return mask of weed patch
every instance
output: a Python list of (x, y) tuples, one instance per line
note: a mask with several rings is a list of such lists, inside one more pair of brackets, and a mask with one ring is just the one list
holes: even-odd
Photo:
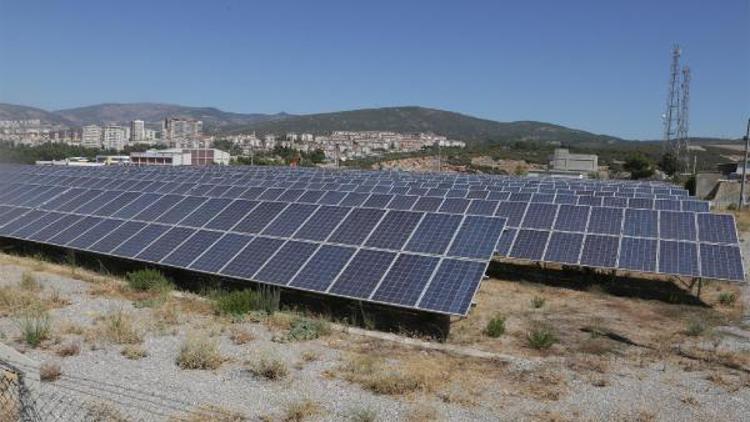
[(183, 342), (176, 360), (177, 365), (183, 369), (218, 369), (225, 360), (220, 354), (218, 346), (218, 342), (204, 335), (191, 335)]
[(558, 340), (552, 328), (546, 325), (536, 325), (530, 329), (526, 336), (527, 344), (531, 347), (538, 350), (548, 349), (558, 341)]
[(495, 338), (502, 336), (505, 332), (505, 317), (500, 315), (495, 315), (487, 324), (485, 330), (485, 334), (490, 337)]

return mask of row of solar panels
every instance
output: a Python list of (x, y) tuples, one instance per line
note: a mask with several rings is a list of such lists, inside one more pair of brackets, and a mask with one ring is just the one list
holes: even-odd
[[(255, 199), (293, 201), (303, 197), (305, 202), (316, 202), (318, 198), (328, 195), (346, 202), (357, 201), (361, 203), (372, 201), (378, 204), (387, 204), (391, 201), (421, 201), (436, 205), (435, 211), (442, 205), (443, 198), (447, 206), (468, 208), (471, 200), (530, 202), (637, 208), (703, 212), (709, 211), (709, 203), (705, 201), (643, 198), (631, 198), (616, 196), (580, 196), (563, 194), (521, 193), (513, 193), (501, 191), (474, 191), (452, 190), (436, 192), (432, 190), (409, 188), (392, 188), (386, 193), (332, 190), (317, 190), (230, 186), (226, 185), (194, 185), (185, 183), (139, 182), (131, 180), (108, 183), (103, 186), (86, 186), (101, 191), (123, 191), (150, 192), (212, 197), (242, 197), (248, 199)], [(11, 202), (14, 196), (40, 194), (54, 186), (58, 189), (66, 186), (16, 183), (0, 185), (0, 202), (5, 198)], [(332, 203), (333, 198), (326, 203)]]
[(495, 215), (507, 218), (506, 227), (521, 228), (626, 236), (657, 238), (669, 240), (684, 240), (726, 244), (738, 244), (734, 217), (730, 214), (700, 213), (679, 211), (636, 209), (627, 209), (606, 207), (516, 202), (501, 202)]
[(539, 187), (545, 189), (624, 191), (635, 193), (657, 193), (684, 196), (688, 195), (686, 190), (659, 182), (601, 181), (570, 181), (546, 178), (520, 178), (509, 176), (479, 175), (463, 175), (349, 171), (343, 170), (327, 171), (316, 169), (292, 169), (285, 167), (260, 167), (200, 168), (181, 167), (176, 169), (170, 168), (131, 168), (121, 167), (101, 169), (96, 168), (15, 167), (4, 171), (8, 174), (20, 173), (33, 178), (48, 175), (58, 178), (65, 177), (113, 177), (118, 178), (139, 177), (143, 180), (182, 181), (193, 183), (208, 183), (219, 184), (224, 181), (228, 184), (247, 183), (251, 181), (259, 181), (292, 183), (302, 181), (309, 183), (349, 183), (354, 180), (356, 184), (387, 184), (402, 183), (429, 184), (428, 188), (440, 185), (450, 188), (455, 185), (506, 186), (519, 188), (530, 187)]
[(630, 270), (640, 272), (740, 281), (744, 281), (744, 271), (740, 248), (735, 245), (725, 245), (621, 236), (614, 236), (542, 230), (518, 229), (506, 229), (498, 247), (500, 255), (518, 259), (599, 268), (606, 268)]
[[(0, 206), (0, 236), (33, 241), (165, 265), (399, 306), (452, 314), (465, 314), (502, 232), (504, 218), (467, 216), (256, 201), (228, 200), (223, 210), (210, 210), (186, 206), (129, 208), (131, 216), (117, 219), (92, 215), (97, 210), (86, 210), (88, 214), (73, 214), (5, 206)], [(162, 220), (175, 220), (177, 224), (156, 223)]]

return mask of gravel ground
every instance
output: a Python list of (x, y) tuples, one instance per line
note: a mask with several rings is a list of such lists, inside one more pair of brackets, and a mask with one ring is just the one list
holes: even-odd
[[(36, 386), (42, 408), (50, 408), (49, 402), (63, 396), (78, 402), (106, 401), (131, 419), (166, 420), (169, 415), (184, 415), (184, 410), (210, 405), (242, 413), (252, 420), (270, 417), (282, 420), (290, 403), (311, 400), (323, 409), (310, 420), (351, 420), (355, 409), (369, 409), (381, 420), (705, 420), (742, 421), (750, 414), (750, 380), (730, 371), (721, 375), (735, 380), (724, 385), (708, 379), (717, 369), (697, 368), (689, 370), (671, 361), (638, 364), (628, 357), (610, 356), (606, 373), (572, 371), (564, 357), (548, 356), (542, 361), (560, 379), (559, 391), (552, 397), (542, 397), (517, 388), (518, 384), (501, 377), (491, 378), (472, 406), (445, 402), (435, 395), (426, 393), (407, 397), (377, 395), (329, 374), (339, 366), (344, 353), (327, 338), (297, 343), (273, 342), (274, 332), (263, 323), (236, 323), (256, 337), (244, 345), (235, 345), (211, 317), (185, 316), (177, 327), (160, 332), (149, 331), (143, 342), (149, 356), (138, 360), (128, 360), (120, 354), (122, 346), (96, 342), (96, 348), (74, 335), (62, 335), (62, 342), (77, 340), (82, 342), (80, 355), (62, 358), (53, 353), (55, 346), (39, 349), (25, 349), (17, 340), (19, 329), (13, 318), (0, 317), (0, 332), (4, 343), (23, 350), (28, 357), (40, 362), (57, 361), (66, 377)], [(70, 277), (47, 273), (34, 273), (48, 295), (53, 289), (70, 301), (70, 305), (51, 310), (52, 319), (88, 326), (99, 316), (117, 310), (130, 313), (145, 323), (154, 323), (150, 309), (135, 309), (129, 300), (91, 295), (91, 284)], [(215, 332), (222, 354), (230, 360), (216, 370), (182, 370), (174, 362), (185, 336), (197, 330)], [(286, 362), (290, 372), (288, 378), (278, 381), (259, 379), (248, 371), (245, 362), (261, 355), (273, 356)], [(0, 267), (0, 285), (16, 284), (28, 268), (3, 263)], [(731, 347), (748, 352), (748, 341), (738, 336)], [(532, 380), (524, 386), (530, 388), (549, 388), (545, 379)], [(313, 351), (319, 358), (297, 367), (306, 351)], [(519, 367), (506, 372), (513, 378), (524, 376), (528, 368)], [(339, 333), (336, 340), (347, 340), (347, 334)]]

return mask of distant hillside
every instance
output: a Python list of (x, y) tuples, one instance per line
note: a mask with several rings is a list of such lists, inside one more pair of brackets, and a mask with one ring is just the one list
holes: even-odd
[(0, 120), (29, 120), (38, 119), (47, 124), (57, 124), (69, 126), (69, 125), (73, 124), (63, 117), (47, 111), (38, 108), (16, 105), (0, 103)]
[(210, 131), (215, 131), (227, 126), (245, 125), (287, 117), (284, 113), (272, 115), (255, 113), (256, 114), (246, 114), (227, 112), (212, 107), (191, 107), (169, 104), (147, 103), (134, 103), (124, 104), (110, 103), (69, 109), (59, 110), (53, 113), (79, 126), (90, 124), (125, 123), (137, 119), (149, 122), (157, 122), (169, 117), (181, 117), (202, 120), (206, 129)]
[(453, 112), (413, 106), (356, 110), (296, 116), (277, 120), (260, 122), (234, 127), (227, 128), (229, 133), (236, 133), (254, 131), (258, 134), (296, 132), (310, 132), (316, 134), (325, 134), (335, 130), (378, 130), (402, 132), (431, 132), (466, 141), (471, 144), (490, 143), (499, 143), (520, 140), (556, 141), (570, 143), (600, 145), (604, 143), (617, 142), (622, 139), (587, 132), (542, 122), (524, 121), (503, 123), (469, 116)]

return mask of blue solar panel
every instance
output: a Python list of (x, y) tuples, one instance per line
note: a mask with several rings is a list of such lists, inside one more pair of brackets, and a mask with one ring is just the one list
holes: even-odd
[(47, 241), (52, 237), (57, 235), (78, 221), (85, 218), (77, 215), (63, 215), (63, 216), (47, 226), (31, 235), (27, 238), (36, 241)]
[(410, 306), (414, 306), (421, 295), (424, 288), (432, 277), (434, 271), (440, 260), (439, 258), (416, 255), (400, 254), (371, 298), (374, 300)]
[(295, 277), (290, 284), (292, 286), (322, 292), (326, 291), (339, 273), (357, 250), (353, 248), (329, 245), (322, 245), (315, 253), (308, 262)]
[(526, 228), (545, 229), (549, 229), (552, 227), (557, 211), (557, 205), (545, 203), (530, 203), (524, 217), (521, 227)]
[(346, 197), (338, 205), (352, 207), (363, 205), (362, 204), (366, 201), (370, 194), (365, 193), (351, 192), (346, 195)]
[(690, 212), (661, 211), (659, 224), (660, 236), (663, 239), (694, 240), (696, 239), (696, 229), (695, 214)]
[(161, 262), (164, 264), (180, 267), (187, 267), (199, 256), (217, 240), (222, 236), (223, 233), (211, 231), (199, 230), (171, 253), (166, 256)]
[(67, 202), (57, 207), (57, 210), (63, 212), (71, 212), (77, 208), (90, 201), (102, 193), (102, 190), (90, 190), (83, 193), (83, 194), (71, 199)]
[(625, 209), (625, 219), (623, 227), (623, 232), (625, 235), (639, 237), (658, 237), (658, 215), (657, 211), (644, 209)]
[(279, 201), (286, 202), (293, 202), (297, 200), (305, 191), (301, 189), (287, 189), (286, 191), (279, 196), (277, 200)]
[(461, 222), (462, 217), (458, 215), (440, 214), (431, 214), (426, 214), (408, 242), (405, 248), (407, 251), (437, 254), (443, 254), (450, 243), (456, 230)]
[[(149, 224), (114, 250), (112, 254), (131, 258), (134, 257), (155, 240), (170, 229), (168, 226)], [(112, 230), (107, 231), (111, 232)]]
[(361, 245), (365, 240), (373, 229), (378, 223), (385, 212), (384, 210), (364, 208), (355, 208), (346, 218), (328, 239), (329, 242), (353, 245)]
[(320, 199), (325, 193), (325, 191), (317, 190), (306, 190), (303, 194), (298, 200), (298, 202), (307, 203), (317, 203)]
[(418, 211), (433, 212), (438, 210), (443, 202), (443, 198), (439, 197), (420, 197), (414, 205), (412, 210)]
[(569, 205), (565, 204), (561, 205), (554, 226), (555, 230), (581, 232), (585, 231), (591, 207), (585, 206)]
[(621, 232), (623, 213), (623, 209), (617, 208), (593, 207), (591, 210), (587, 232), (591, 233), (619, 235)]
[(281, 202), (261, 202), (234, 227), (233, 230), (238, 232), (255, 234), (260, 232), (284, 210), (289, 204)]
[(506, 225), (510, 227), (519, 227), (527, 207), (530, 204), (523, 202), (501, 202), (496, 212), (497, 217), (498, 216), (507, 218)]
[(654, 203), (653, 199), (647, 198), (628, 198), (628, 208), (653, 209), (654, 207)]
[(321, 206), (299, 230), (294, 236), (295, 238), (302, 239), (321, 241), (325, 240), (341, 222), (352, 208), (329, 206)]
[(580, 265), (607, 268), (613, 268), (617, 265), (617, 260), (619, 244), (619, 238), (614, 236), (591, 235), (587, 235), (584, 242), (584, 245), (580, 260)]
[(714, 243), (737, 243), (737, 239), (735, 221), (733, 216), (729, 214), (697, 214), (697, 219), (699, 236), (699, 240)]
[(548, 243), (544, 257), (545, 261), (570, 264), (577, 264), (583, 243), (583, 234), (579, 233), (553, 232)]
[(88, 202), (75, 209), (73, 212), (81, 214), (92, 214), (98, 209), (102, 207), (115, 199), (115, 198), (123, 193), (122, 191), (107, 191), (109, 192), (104, 192), (92, 199)]
[(167, 212), (158, 217), (155, 221), (170, 224), (176, 224), (198, 208), (208, 200), (208, 198), (202, 197), (190, 196), (185, 198)]
[(216, 273), (225, 265), (242, 249), (254, 238), (250, 236), (227, 233), (213, 245), (201, 256), (191, 264), (189, 268), (210, 273)]
[(366, 207), (383, 208), (393, 199), (393, 195), (383, 194), (372, 194), (364, 203), (362, 206)]
[(618, 267), (621, 268), (646, 272), (656, 272), (657, 247), (657, 240), (653, 239), (645, 239), (626, 237), (622, 237)]
[(329, 292), (340, 295), (359, 298), (368, 298), (376, 287), (396, 256), (396, 253), (383, 251), (365, 250), (359, 250), (336, 280)]
[(418, 199), (418, 196), (396, 195), (393, 199), (389, 204), (388, 207), (392, 209), (403, 210), (407, 210), (411, 209)]
[(139, 220), (149, 222), (156, 220), (161, 215), (165, 213), (183, 199), (183, 197), (178, 195), (173, 195), (166, 195), (159, 199), (151, 205), (133, 217), (134, 220)]
[(508, 199), (509, 201), (526, 202), (530, 202), (532, 194), (530, 193), (512, 193)]
[(467, 214), (491, 216), (495, 215), (495, 211), (499, 205), (498, 201), (487, 200), (473, 199), (470, 205), (466, 212)]
[(509, 254), (510, 257), (532, 260), (541, 260), (550, 232), (546, 231), (530, 230), (518, 230), (515, 241)]
[(511, 193), (506, 191), (491, 191), (488, 196), (487, 199), (492, 200), (505, 201), (509, 198)]
[[(192, 227), (202, 227), (219, 213), (233, 201), (231, 199), (223, 198), (211, 198), (205, 202), (188, 215), (178, 222), (180, 225)], [(174, 208), (182, 208), (179, 205)]]
[(305, 242), (293, 241), (288, 241), (262, 268), (254, 278), (260, 281), (277, 284), (286, 285), (300, 269), (300, 268), (315, 251), (318, 247), (318, 244)]
[(496, 251), (499, 255), (504, 256), (508, 256), (511, 248), (516, 237), (517, 229), (505, 228), (497, 244)]
[(207, 229), (223, 230), (229, 230), (233, 227), (246, 215), (258, 205), (257, 201), (238, 199), (230, 203), (204, 225)]
[(628, 198), (621, 197), (617, 197), (611, 196), (613, 197), (605, 197), (603, 200), (603, 206), (608, 207), (624, 208), (628, 206)]
[(277, 199), (284, 191), (284, 189), (278, 188), (270, 188), (266, 190), (256, 199), (260, 200), (267, 201), (273, 201)]
[(565, 194), (557, 194), (555, 198), (554, 203), (560, 204), (564, 204), (575, 205), (577, 202), (577, 196), (576, 196), (572, 194), (569, 195)]
[(553, 193), (536, 193), (532, 195), (531, 200), (532, 203), (553, 203), (555, 198), (555, 194)]
[(262, 233), (269, 236), (286, 237), (292, 236), (315, 211), (320, 205), (308, 204), (299, 204), (295, 203), (288, 206)]
[(366, 246), (377, 248), (400, 250), (411, 235), (417, 225), (420, 221), (424, 213), (405, 211), (391, 210), (385, 216), (372, 233), (366, 242)]
[(676, 274), (692, 276), (699, 276), (698, 265), (697, 248), (695, 243), (689, 242), (666, 241), (662, 240), (659, 244), (659, 271), (668, 274)]
[(486, 263), (449, 259), (443, 259), (438, 269), (417, 306), (422, 309), (448, 313), (463, 314), (467, 313), (471, 304), (471, 300), (485, 272)]
[(330, 205), (338, 205), (344, 198), (347, 194), (343, 192), (330, 191), (325, 193), (322, 198), (318, 202), (319, 204)]
[(503, 230), (505, 219), (500, 217), (470, 216), (466, 216), (453, 241), (447, 254), (451, 256), (481, 259), (484, 260), (491, 258)]
[(709, 212), (709, 203), (705, 201), (698, 201), (686, 200), (681, 202), (682, 208), (683, 211), (702, 212)]
[(655, 201), (655, 208), (659, 210), (664, 210), (681, 211), (681, 204), (679, 200), (665, 199), (659, 199)]
[(121, 209), (141, 195), (139, 192), (125, 192), (118, 196), (118, 197), (107, 204), (97, 209), (94, 214), (100, 216), (110, 216)]
[(158, 262), (173, 251), (184, 241), (193, 234), (196, 233), (194, 229), (179, 227), (174, 227), (153, 242), (135, 257), (138, 259), (155, 262)]
[[(27, 238), (36, 232), (42, 229), (57, 220), (63, 217), (65, 214), (53, 212), (45, 212), (38, 218), (36, 218), (28, 224), (22, 226), (10, 233), (15, 237), (20, 238)], [(26, 221), (26, 216), (21, 219)]]
[(122, 220), (103, 219), (82, 234), (67, 244), (67, 246), (77, 249), (87, 249), (95, 243), (101, 240), (123, 224)]
[(704, 277), (736, 281), (744, 281), (744, 276), (741, 253), (739, 248), (735, 246), (704, 244), (700, 244), (701, 275)]
[(241, 196), (242, 198), (250, 200), (256, 200), (265, 190), (265, 188), (261, 187), (249, 187)]
[(467, 209), (470, 203), (469, 199), (457, 198), (448, 198), (443, 201), (443, 203), (439, 209), (440, 212), (450, 213), (457, 214), (463, 214)]
[(603, 202), (603, 198), (602, 197), (592, 196), (579, 196), (578, 199), (578, 205), (585, 205), (595, 207), (593, 206), (598, 207), (602, 206)]
[[(128, 221), (117, 227), (115, 230), (111, 231), (102, 238), (91, 245), (86, 249), (96, 252), (101, 252), (105, 253), (109, 252), (121, 244), (126, 240), (145, 227), (146, 223)], [(95, 222), (91, 221), (91, 225), (95, 224)], [(85, 223), (85, 220), (80, 223)], [(85, 219), (89, 220), (90, 218)]]
[(223, 268), (219, 272), (222, 274), (247, 279), (252, 279), (255, 274), (272, 255), (284, 244), (284, 240), (260, 237), (256, 237), (233, 259)]

